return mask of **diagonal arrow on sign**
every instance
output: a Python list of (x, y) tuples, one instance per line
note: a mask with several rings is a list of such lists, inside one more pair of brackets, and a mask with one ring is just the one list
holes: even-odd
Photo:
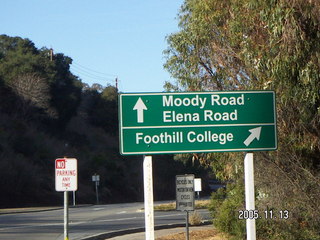
[(142, 99), (141, 98), (140, 96), (136, 103), (133, 109), (133, 110), (137, 110), (137, 122), (139, 123), (143, 123), (144, 121), (144, 112), (142, 111), (147, 110), (147, 108)]
[(262, 127), (259, 127), (251, 129), (248, 131), (252, 133), (248, 136), (248, 137), (244, 142), (245, 145), (248, 146), (251, 144), (254, 139), (255, 139), (259, 140), (260, 138), (261, 131)]

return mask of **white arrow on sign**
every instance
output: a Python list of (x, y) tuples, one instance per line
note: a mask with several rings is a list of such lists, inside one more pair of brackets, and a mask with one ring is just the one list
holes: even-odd
[(137, 110), (137, 122), (139, 123), (143, 123), (144, 121), (144, 112), (142, 111), (147, 110), (147, 108), (143, 101), (142, 100), (140, 96), (136, 103), (133, 109), (133, 110)]
[(260, 140), (258, 139), (260, 139), (261, 129), (263, 127), (256, 127), (258, 128), (251, 129), (248, 131), (252, 133), (248, 136), (248, 137), (244, 142), (245, 145), (248, 146), (251, 144), (254, 139)]

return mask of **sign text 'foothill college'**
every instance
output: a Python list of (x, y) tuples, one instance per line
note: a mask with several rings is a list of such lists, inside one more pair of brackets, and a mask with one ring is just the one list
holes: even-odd
[(120, 119), (120, 133), (121, 137), (120, 148), (122, 154), (146, 154), (169, 153), (231, 151), (256, 151), (273, 150), (277, 148), (276, 137), (275, 95), (273, 91), (232, 91), (228, 92), (192, 92), (170, 93), (131, 93), (119, 95)]

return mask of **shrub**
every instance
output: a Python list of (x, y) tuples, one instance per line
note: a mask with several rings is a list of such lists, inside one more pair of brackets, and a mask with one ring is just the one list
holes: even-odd
[(191, 225), (198, 226), (196, 225), (201, 225), (202, 221), (202, 217), (197, 211), (193, 211), (191, 215), (189, 217), (189, 224)]
[(244, 196), (243, 185), (241, 184), (227, 184), (227, 190), (220, 189), (215, 193), (212, 194), (210, 207), (209, 209), (212, 215), (213, 219), (213, 225), (220, 231), (228, 233), (233, 236), (237, 239), (241, 239), (245, 237), (245, 221), (238, 219), (238, 210), (243, 209)]

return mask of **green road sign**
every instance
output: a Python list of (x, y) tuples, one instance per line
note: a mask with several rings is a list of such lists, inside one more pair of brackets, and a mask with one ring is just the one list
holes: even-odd
[(170, 93), (137, 93), (119, 94), (120, 142), (120, 154), (153, 154), (199, 152), (254, 151), (276, 150), (277, 146), (275, 102), (275, 93), (271, 91), (232, 91), (228, 92), (192, 92)]

